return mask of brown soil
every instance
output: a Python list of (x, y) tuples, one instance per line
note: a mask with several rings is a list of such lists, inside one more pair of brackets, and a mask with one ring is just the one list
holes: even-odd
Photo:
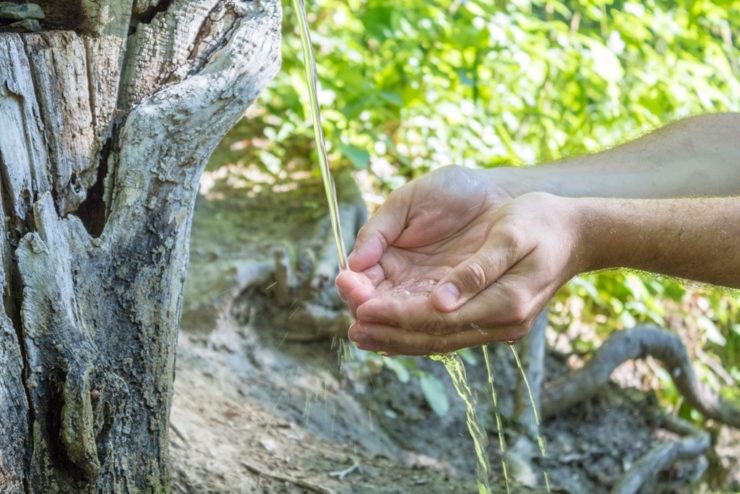
[[(337, 347), (320, 330), (333, 316), (341, 327), (343, 315), (325, 282), (309, 290), (286, 288), (289, 301), (274, 301), (275, 271), (269, 245), (296, 242), (296, 235), (320, 251), (326, 229), (301, 227), (301, 235), (289, 217), (277, 218), (274, 211), (297, 209), (271, 198), (270, 208), (242, 190), (232, 196), (219, 189), (219, 194), (199, 204), (194, 224), (191, 268), (179, 346), (170, 438), (175, 492), (188, 493), (474, 493), (474, 453), (464, 422), (464, 410), (441, 366), (424, 358), (405, 361), (413, 378), (405, 384), (387, 367), (361, 361), (340, 367)], [(549, 450), (548, 461), (534, 464), (537, 476), (546, 468), (557, 492), (598, 494), (607, 491), (633, 463), (659, 441), (672, 439), (669, 433), (656, 428), (661, 412), (650, 393), (610, 386), (599, 396), (545, 423), (544, 434)], [(724, 492), (740, 491), (740, 433), (723, 427), (718, 430), (707, 478)], [(500, 482), (500, 457), (482, 358), (475, 350), (476, 364), (467, 364), (468, 375), (478, 399), (479, 416), (489, 436), (488, 450), (496, 492), (506, 492)], [(506, 347), (492, 349), (507, 438), (512, 441), (517, 427), (511, 419), (517, 376)], [(690, 461), (672, 467), (643, 492), (709, 492), (709, 487), (686, 488), (696, 462)], [(414, 377), (414, 368), (442, 379), (452, 407), (444, 417), (433, 413)], [(307, 316), (276, 318), (275, 313), (294, 314), (297, 307), (313, 305), (330, 307), (319, 319)], [(567, 371), (566, 359), (553, 354), (548, 360), (548, 377)], [(259, 220), (269, 210), (270, 235), (262, 236)], [(307, 201), (287, 192), (282, 200)], [(313, 341), (298, 341), (303, 328)], [(518, 486), (512, 492), (535, 492)], [(248, 230), (238, 228), (249, 217)], [(297, 265), (295, 277), (306, 276)]]
[[(444, 418), (432, 413), (417, 386), (401, 383), (387, 368), (369, 379), (350, 381), (339, 370), (336, 350), (328, 343), (288, 343), (270, 335), (261, 335), (251, 327), (222, 327), (207, 339), (184, 332), (180, 341), (171, 437), (176, 491), (186, 493), (290, 493), (297, 492), (372, 493), (474, 493), (474, 452), (465, 428), (462, 406), (456, 402)], [(544, 431), (552, 459), (538, 467), (547, 469), (558, 493), (605, 492), (658, 438), (654, 425), (659, 412), (652, 399), (637, 391), (625, 391), (613, 386), (610, 392), (546, 423)], [(495, 430), (485, 399), (480, 399), (480, 416), (490, 433), (489, 452), (494, 476), (501, 482)], [(469, 376), (480, 397), (485, 398), (481, 365), (468, 366)], [(677, 481), (691, 473), (691, 463), (670, 469), (661, 478)], [(432, 362), (420, 361), (419, 365), (443, 377), (444, 370)], [(686, 486), (668, 492), (692, 492)], [(520, 487), (513, 492), (534, 492)], [(725, 440), (725, 448), (732, 447), (732, 441)], [(725, 462), (733, 450), (724, 452)], [(734, 436), (734, 453), (739, 442)], [(497, 492), (505, 492), (499, 482)], [(446, 392), (453, 397), (451, 385)]]

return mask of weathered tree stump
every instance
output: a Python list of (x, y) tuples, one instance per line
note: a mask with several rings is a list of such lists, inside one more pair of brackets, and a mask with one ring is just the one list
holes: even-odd
[(170, 490), (167, 441), (177, 331), (189, 245), (190, 226), (200, 173), (213, 148), (279, 68), (280, 4), (275, 0), (80, 0), (67, 2), (37, 1), (44, 11), (42, 20), (35, 8), (29, 9), (42, 29), (39, 33), (1, 32), (23, 30), (0, 23), (0, 176), (3, 216), (0, 280), (4, 289), (0, 319), (0, 492), (162, 492)]

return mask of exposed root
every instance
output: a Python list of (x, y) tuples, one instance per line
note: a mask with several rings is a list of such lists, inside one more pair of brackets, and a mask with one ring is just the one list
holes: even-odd
[[(533, 327), (527, 336), (521, 340), (520, 347), (522, 372), (526, 379), (520, 379), (517, 384), (514, 415), (520, 430), (524, 433), (514, 439), (512, 447), (505, 453), (505, 462), (511, 468), (512, 476), (519, 484), (534, 488), (540, 483), (535, 472), (539, 469), (533, 466), (532, 459), (537, 456), (545, 457), (546, 451), (544, 441), (540, 433), (540, 399), (544, 374), (544, 363), (546, 351), (545, 333), (547, 326), (547, 315), (544, 311), (537, 318)], [(547, 472), (543, 470), (545, 484), (549, 493), (550, 487)], [(514, 353), (515, 360), (520, 358)]]
[(609, 380), (611, 374), (619, 365), (628, 360), (642, 358), (651, 355), (661, 361), (669, 371), (676, 387), (690, 405), (699, 411), (706, 417), (736, 427), (740, 427), (740, 405), (727, 401), (704, 385), (696, 376), (686, 349), (679, 337), (670, 331), (650, 326), (639, 326), (631, 329), (613, 333), (585, 366), (550, 383), (543, 391), (541, 412), (544, 419), (549, 417), (595, 395)]
[[(612, 494), (631, 494), (636, 492), (657, 473), (679, 460), (695, 458), (703, 454), (710, 447), (710, 437), (707, 432), (698, 429), (684, 420), (671, 416), (665, 416), (663, 425), (667, 430), (686, 436), (679, 440), (660, 444), (652, 449), (633, 465), (611, 491)], [(706, 460), (699, 463), (700, 467), (698, 474), (702, 473), (707, 464)]]
[(544, 363), (546, 351), (545, 333), (547, 326), (547, 315), (544, 311), (537, 318), (534, 325), (529, 333), (520, 343), (521, 362), (527, 379), (529, 383), (534, 403), (530, 403), (530, 396), (523, 380), (519, 380), (517, 385), (515, 405), (515, 416), (519, 425), (534, 439), (538, 436), (538, 431), (535, 408), (539, 414), (544, 370)]

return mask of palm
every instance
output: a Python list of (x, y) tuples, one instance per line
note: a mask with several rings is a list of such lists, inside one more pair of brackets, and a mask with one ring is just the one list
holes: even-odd
[(428, 291), (431, 287), (430, 281), (435, 282), (441, 279), (453, 268), (479, 249), (484, 242), (490, 226), (477, 217), (465, 224), (452, 228), (434, 231), (429, 230), (414, 236), (408, 236), (401, 245), (392, 245), (383, 255), (374, 272), (382, 275), (372, 280), (380, 294), (397, 287), (410, 292), (419, 291)]
[(395, 296), (429, 292), (435, 283), (441, 279), (453, 268), (476, 252), (483, 244), (491, 228), (490, 213), (511, 196), (504, 190), (492, 191), (489, 185), (477, 178), (474, 171), (457, 168), (439, 169), (414, 183), (408, 189), (399, 191), (408, 205), (404, 226), (400, 233), (381, 254), (358, 273), (346, 273), (340, 276), (339, 288), (353, 309), (372, 298), (391, 293)]

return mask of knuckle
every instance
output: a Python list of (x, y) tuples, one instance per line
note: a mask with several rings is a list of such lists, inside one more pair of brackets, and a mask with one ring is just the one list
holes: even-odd
[(479, 291), (487, 286), (487, 277), (488, 278), (486, 270), (480, 259), (474, 259), (467, 263), (466, 264), (461, 274), (461, 283), (464, 289), (471, 291)]
[(501, 229), (500, 233), (509, 252), (515, 252), (521, 249), (523, 245), (524, 241), (523, 235), (521, 233), (518, 229), (512, 226), (506, 226)]

